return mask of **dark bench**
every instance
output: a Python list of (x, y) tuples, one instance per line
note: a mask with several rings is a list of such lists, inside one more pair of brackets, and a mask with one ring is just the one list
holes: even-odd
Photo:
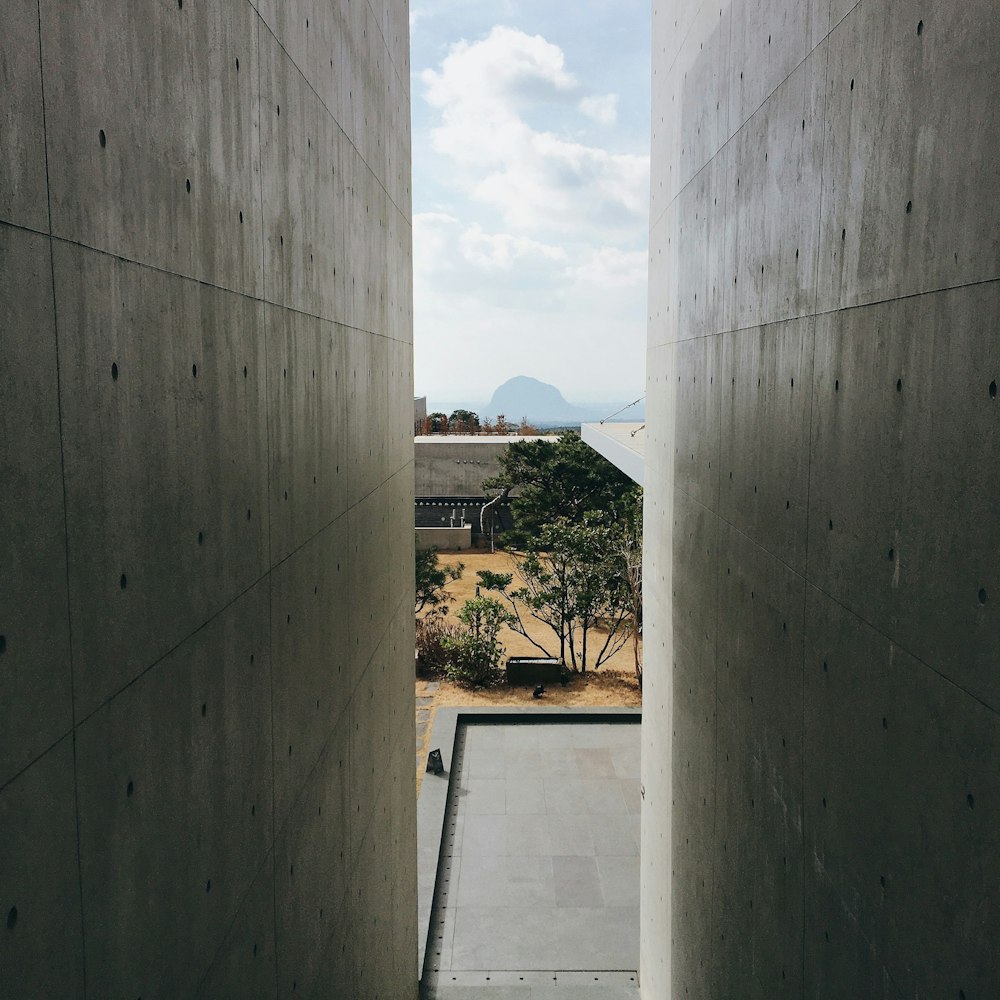
[(518, 656), (508, 658), (506, 667), (507, 683), (513, 686), (558, 683), (564, 668), (561, 660), (555, 657), (540, 657)]

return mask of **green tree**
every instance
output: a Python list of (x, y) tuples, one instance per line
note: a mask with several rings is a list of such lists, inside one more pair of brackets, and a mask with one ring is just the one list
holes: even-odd
[(458, 580), (461, 576), (465, 565), (460, 562), (453, 565), (439, 565), (436, 549), (430, 548), (422, 549), (415, 546), (415, 614), (427, 607), (432, 608), (450, 600), (445, 589), (448, 582)]
[(455, 409), (448, 419), (448, 429), (453, 432), (470, 434), (477, 433), (480, 429), (480, 419), (477, 413), (466, 409)]
[(428, 427), (429, 433), (443, 433), (447, 431), (449, 419), (445, 413), (438, 411), (428, 415), (426, 419)]
[[(574, 670), (585, 672), (589, 666), (596, 669), (623, 647), (630, 633), (628, 591), (619, 569), (614, 527), (605, 523), (603, 514), (587, 511), (579, 524), (562, 517), (542, 527), (530, 548), (516, 556), (517, 572), (522, 586), (512, 589), (513, 575), (482, 571), (478, 573), (481, 587), (499, 593), (509, 603), (512, 617), (510, 627), (524, 636), (546, 655), (556, 654), (530, 635), (521, 610), (550, 629), (558, 646), (558, 656)], [(594, 639), (598, 645), (594, 656)]]
[(499, 633), (503, 627), (510, 624), (513, 616), (507, 612), (499, 600), (488, 596), (477, 596), (466, 601), (456, 616), (466, 627), (464, 634), (445, 637), (442, 641), (449, 655), (449, 662), (446, 668), (446, 677), (468, 687), (495, 686), (502, 678), (501, 665), (504, 649), (499, 639)]
[(577, 433), (565, 433), (554, 442), (542, 440), (513, 442), (499, 458), (501, 472), (483, 482), (484, 493), (492, 497), (510, 497), (515, 527), (504, 535), (503, 542), (509, 546), (529, 548), (544, 527), (561, 517), (572, 523), (580, 523), (587, 512), (612, 511), (635, 486), (631, 480), (582, 441)]
[(626, 612), (624, 626), (631, 637), (635, 672), (640, 689), (643, 677), (641, 656), (639, 646), (642, 633), (642, 556), (643, 534), (643, 490), (636, 486), (616, 508), (612, 534), (610, 540), (609, 556), (623, 584), (622, 598)]

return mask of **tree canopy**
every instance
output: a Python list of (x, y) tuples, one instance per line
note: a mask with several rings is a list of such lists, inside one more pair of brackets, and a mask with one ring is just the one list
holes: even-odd
[(496, 496), (518, 491), (510, 500), (516, 527), (504, 535), (505, 544), (521, 547), (531, 545), (545, 527), (562, 518), (573, 524), (580, 524), (587, 513), (598, 511), (611, 512), (635, 487), (633, 481), (583, 442), (577, 433), (562, 434), (555, 442), (542, 440), (513, 442), (499, 458), (501, 473), (484, 481), (483, 488), (488, 495)]
[(439, 565), (437, 551), (432, 548), (415, 548), (415, 614), (427, 607), (433, 608), (449, 600), (445, 587), (448, 582), (460, 579), (465, 566), (460, 562), (454, 565)]

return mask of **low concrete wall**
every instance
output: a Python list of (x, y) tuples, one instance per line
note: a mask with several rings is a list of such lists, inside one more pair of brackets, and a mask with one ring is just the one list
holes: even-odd
[[(439, 496), (483, 496), (482, 483), (484, 479), (497, 475), (500, 471), (499, 459), (511, 442), (536, 439), (517, 436), (455, 435), (436, 435), (415, 437), (415, 494), (422, 497)], [(551, 440), (556, 441), (557, 437), (552, 435)]]
[(415, 528), (416, 540), (416, 548), (421, 549), (433, 548), (444, 551), (459, 551), (468, 549), (472, 547), (472, 524), (467, 524), (463, 527), (429, 528)]

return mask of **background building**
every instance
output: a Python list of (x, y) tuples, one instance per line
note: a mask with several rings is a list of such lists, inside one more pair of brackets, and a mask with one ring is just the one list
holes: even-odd
[(1000, 181), (1000, 7), (992, 0), (956, 4), (892, 0), (739, 0), (701, 5), (654, 1), (652, 194), (647, 398), (642, 989), (643, 997), (840, 998), (987, 997), (1000, 990), (1000, 821), (1000, 576), (1000, 399), (1000, 258), (994, 201)]
[(0, 978), (4, 997), (254, 997), (258, 996), (411, 997), (416, 993), (415, 825), (413, 792), (411, 303), (408, 22), (406, 4), (166, 0), (154, 3), (13, 0), (4, 6), (0, 69), (4, 92), (0, 138), (0, 461), (5, 475), (0, 510)]

